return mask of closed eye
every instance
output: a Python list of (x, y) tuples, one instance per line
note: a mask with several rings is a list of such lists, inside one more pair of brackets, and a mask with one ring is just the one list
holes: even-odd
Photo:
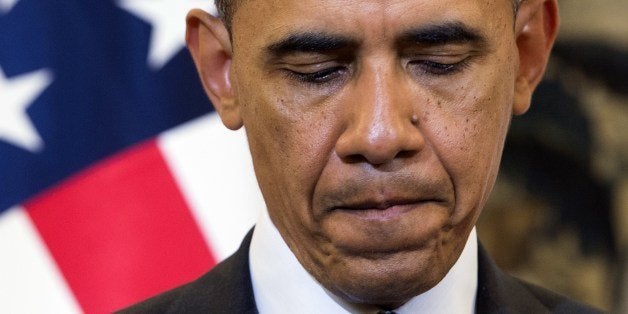
[(461, 71), (466, 68), (469, 64), (469, 56), (459, 61), (450, 63), (430, 60), (429, 59), (415, 60), (409, 62), (409, 66), (413, 69), (421, 72), (416, 74), (441, 75), (451, 75)]
[(286, 69), (288, 76), (291, 78), (304, 83), (319, 84), (323, 84), (334, 81), (342, 76), (348, 69), (344, 66), (332, 66), (334, 67), (325, 68), (317, 71), (311, 72), (303, 72), (295, 70), (290, 69)]

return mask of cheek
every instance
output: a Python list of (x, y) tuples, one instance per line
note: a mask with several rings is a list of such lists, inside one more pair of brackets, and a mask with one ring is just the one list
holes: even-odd
[(266, 84), (255, 88), (247, 88), (247, 92), (240, 95), (243, 106), (243, 116), (257, 177), (268, 207), (285, 212), (280, 219), (291, 219), (290, 224), (299, 224), (299, 229), (305, 224), (309, 230), (312, 226), (311, 211), (311, 197), (318, 179), (333, 150), (334, 142), (333, 128), (336, 117), (330, 110), (306, 110), (312, 106), (298, 98)]
[(507, 86), (497, 78), (479, 87), (469, 87), (467, 91), (460, 93), (458, 97), (450, 97), (446, 99), (436, 100), (436, 105), (440, 100), (442, 108), (449, 108), (433, 112), (426, 122), (426, 130), (436, 130), (427, 134), (439, 159), (451, 179), (456, 191), (456, 205), (451, 219), (453, 224), (457, 224), (470, 215), (477, 216), (484, 205), (496, 178), (503, 145), (510, 119), (512, 95)]

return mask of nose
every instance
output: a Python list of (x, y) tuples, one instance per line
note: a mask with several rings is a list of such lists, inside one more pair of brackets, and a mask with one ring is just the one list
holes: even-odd
[(425, 146), (425, 141), (418, 124), (418, 117), (414, 111), (411, 93), (402, 76), (396, 75), (393, 71), (380, 69), (365, 69), (351, 88), (346, 106), (347, 110), (346, 125), (335, 146), (336, 151), (340, 158), (349, 162), (367, 162), (373, 165), (382, 165), (399, 158), (409, 158), (419, 152)]

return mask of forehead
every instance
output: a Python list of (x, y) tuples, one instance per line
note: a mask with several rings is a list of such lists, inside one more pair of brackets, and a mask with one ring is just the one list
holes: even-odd
[(355, 37), (383, 37), (390, 36), (405, 29), (432, 24), (457, 23), (489, 33), (505, 26), (513, 24), (512, 3), (507, 0), (346, 0), (247, 0), (240, 3), (233, 18), (232, 24), (234, 37), (244, 35), (249, 40), (267, 41), (282, 37), (293, 32), (319, 31), (341, 33)]

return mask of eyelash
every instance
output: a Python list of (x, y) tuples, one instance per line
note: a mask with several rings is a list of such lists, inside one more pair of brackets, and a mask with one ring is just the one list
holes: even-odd
[[(341, 76), (347, 69), (343, 66), (337, 66), (310, 73), (306, 73), (289, 70), (287, 72), (288, 76), (291, 78), (304, 83), (320, 85), (328, 83)], [(412, 61), (408, 64), (419, 66), (424, 74), (438, 76), (452, 75), (461, 71), (469, 64), (468, 57), (458, 62), (449, 64), (445, 63), (440, 63), (428, 60)]]
[(449, 64), (445, 63), (440, 63), (432, 61), (427, 60), (413, 61), (408, 64), (413, 65), (419, 66), (421, 70), (424, 74), (440, 76), (452, 75), (461, 71), (469, 65), (469, 58), (466, 58), (461, 61)]
[(341, 75), (346, 71), (346, 68), (342, 66), (337, 66), (328, 68), (318, 71), (310, 73), (306, 73), (289, 70), (287, 72), (290, 77), (297, 80), (301, 82), (313, 84), (324, 84), (329, 82), (335, 79)]

